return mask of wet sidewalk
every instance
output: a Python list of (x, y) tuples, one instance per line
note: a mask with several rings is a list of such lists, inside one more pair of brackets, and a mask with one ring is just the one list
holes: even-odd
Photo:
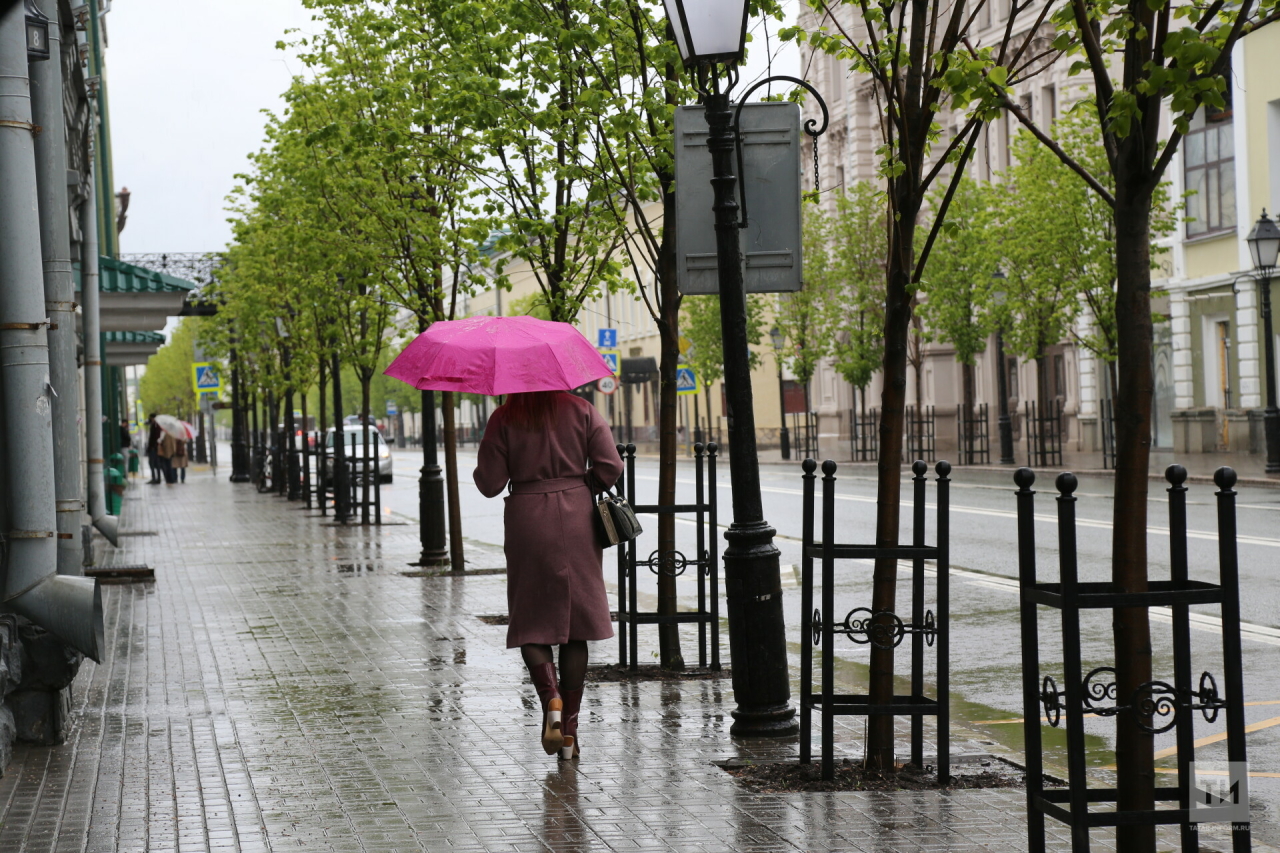
[[(121, 549), (99, 548), (103, 564), (148, 564), (156, 569), (155, 583), (103, 586), (108, 650), (102, 665), (86, 662), (74, 687), (73, 735), (59, 748), (20, 746), (0, 782), (0, 851), (566, 851), (877, 851), (1013, 851), (1025, 849), (1024, 794), (1016, 789), (926, 793), (752, 794), (712, 762), (795, 757), (797, 742), (736, 742), (728, 736), (733, 700), (729, 681), (592, 684), (583, 703), (580, 762), (558, 763), (538, 746), (537, 699), (515, 652), (505, 649), (505, 628), (477, 618), (505, 611), (504, 575), (429, 578), (405, 576), (418, 550), (416, 526), (390, 523), (378, 529), (338, 528), (314, 512), (227, 482), (225, 467), (218, 478), (195, 470), (185, 486), (132, 486), (126, 499)], [(472, 542), (469, 568), (500, 568), (501, 552)], [(847, 755), (860, 751), (861, 726), (850, 723), (836, 738)], [(593, 643), (593, 662), (615, 661), (615, 642)], [(1070, 849), (1064, 828), (1051, 824), (1052, 850)], [(1095, 849), (1113, 849), (1096, 833)]]

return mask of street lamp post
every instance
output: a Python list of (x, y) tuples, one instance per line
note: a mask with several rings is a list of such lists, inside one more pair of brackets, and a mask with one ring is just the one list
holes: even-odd
[[(450, 561), (446, 524), (445, 483), (437, 452), (436, 409), (434, 390), (422, 390), (421, 395), (421, 435), (423, 458), (419, 481), (419, 530), (421, 553), (417, 565), (421, 567), (449, 565)], [(426, 284), (422, 282), (419, 289), (419, 332), (425, 332), (430, 324), (424, 316), (432, 295)], [(416, 186), (409, 195), (415, 210), (422, 197)], [(418, 176), (411, 176), (411, 181), (416, 181)]]
[(1261, 309), (1264, 327), (1264, 342), (1266, 394), (1266, 406), (1264, 412), (1264, 430), (1267, 457), (1265, 471), (1269, 474), (1280, 473), (1280, 410), (1277, 406), (1277, 396), (1273, 325), (1271, 311), (1270, 284), (1280, 252), (1280, 228), (1264, 211), (1247, 238), (1256, 273), (1260, 279)]
[[(786, 736), (798, 731), (790, 691), (778, 550), (773, 542), (775, 531), (763, 517), (747, 332), (746, 301), (739, 237), (740, 223), (734, 160), (738, 144), (736, 121), (729, 95), (738, 79), (736, 67), (743, 57), (748, 7), (746, 0), (664, 0), (682, 59), (694, 72), (704, 101), (713, 174), (714, 212), (728, 426), (733, 521), (725, 535), (724, 567), (735, 702), (732, 736)], [(722, 65), (727, 87), (721, 92), (719, 74)], [(787, 78), (811, 90), (805, 82)]]
[(780, 419), (780, 441), (781, 459), (790, 461), (790, 437), (786, 422), (785, 386), (783, 378), (781, 352), (786, 338), (778, 327), (774, 326), (771, 330), (770, 335), (775, 355), (779, 393)]
[[(1015, 465), (1011, 419), (1008, 407), (1008, 394), (1002, 326), (997, 326), (996, 339), (998, 414), (998, 428), (1000, 452), (1000, 465)], [(1006, 296), (1004, 289), (993, 290), (993, 300), (998, 306), (1004, 303)], [(990, 277), (996, 282), (1003, 282), (1008, 277), (998, 268)]]

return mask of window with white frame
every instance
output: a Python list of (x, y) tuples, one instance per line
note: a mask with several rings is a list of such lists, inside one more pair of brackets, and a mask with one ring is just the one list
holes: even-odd
[(1186, 236), (1190, 237), (1232, 230), (1236, 225), (1236, 195), (1232, 112), (1229, 105), (1224, 111), (1205, 107), (1198, 111), (1192, 119), (1189, 132), (1183, 142), (1184, 178), (1188, 195), (1186, 201)]

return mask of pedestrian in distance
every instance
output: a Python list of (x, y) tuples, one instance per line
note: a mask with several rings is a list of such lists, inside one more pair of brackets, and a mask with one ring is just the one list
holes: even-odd
[(148, 417), (148, 435), (146, 447), (146, 453), (151, 474), (149, 484), (159, 484), (162, 480), (163, 468), (160, 459), (159, 450), (163, 432), (156, 420), (156, 413), (152, 412)]
[(164, 433), (159, 443), (160, 466), (165, 484), (170, 485), (177, 482), (177, 472), (173, 464), (173, 458), (176, 453), (180, 442), (171, 435)]
[[(593, 404), (561, 390), (512, 394), (490, 417), (481, 442), (473, 478), (482, 495), (493, 498), (508, 488), (504, 517), (509, 621), (507, 648), (519, 648), (543, 707), (542, 746), (547, 753), (570, 759), (579, 756), (578, 723), (588, 659), (588, 643), (614, 636), (602, 568), (602, 534), (597, 528), (594, 495), (615, 483), (624, 469), (608, 425)], [(552, 646), (559, 646), (559, 673), (556, 667)]]
[(170, 464), (174, 470), (176, 479), (182, 483), (185, 483), (185, 476), (189, 461), (189, 453), (188, 442), (184, 440), (175, 440), (174, 452), (170, 459)]

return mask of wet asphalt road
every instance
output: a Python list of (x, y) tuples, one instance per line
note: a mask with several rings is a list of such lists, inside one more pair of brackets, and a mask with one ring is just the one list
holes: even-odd
[[(1017, 544), (1012, 472), (954, 470), (952, 474), (951, 539), (952, 689), (956, 723), (980, 742), (1021, 750), (1020, 656), (1017, 599)], [(1280, 804), (1280, 554), (1280, 489), (1237, 486), (1240, 571), (1243, 619), (1247, 723), (1266, 723), (1249, 736), (1251, 769), (1268, 775), (1254, 779), (1254, 792)], [(797, 583), (802, 529), (802, 484), (799, 464), (761, 466), (764, 517), (775, 527), (783, 567), (784, 603), (793, 663), (793, 682), (799, 683), (800, 591)], [(1083, 476), (1077, 491), (1079, 573), (1082, 580), (1108, 580), (1112, 505), (1109, 478)], [(839, 542), (873, 542), (876, 474), (873, 467), (845, 465), (837, 473), (835, 516)], [(1192, 579), (1218, 580), (1216, 486), (1188, 484), (1188, 549)], [(484, 500), (469, 482), (475, 455), (467, 449), (458, 456), (466, 538), (502, 545), (502, 500)], [(1056, 580), (1058, 568), (1055, 495), (1052, 479), (1042, 477), (1036, 485), (1038, 566), (1040, 580)], [(1167, 483), (1151, 481), (1148, 508), (1151, 578), (1167, 578), (1169, 570)], [(397, 481), (383, 491), (384, 508), (407, 518), (417, 519), (417, 471), (421, 456), (409, 450), (396, 452)], [(871, 564), (859, 561), (838, 562), (835, 577), (837, 618), (870, 602)], [(1192, 633), (1195, 672), (1210, 670), (1223, 686), (1217, 608), (1206, 606)], [(1109, 612), (1086, 613), (1081, 625), (1084, 668), (1113, 664)], [(1060, 626), (1056, 612), (1040, 607), (1042, 672), (1062, 682)], [(1155, 610), (1152, 627), (1157, 679), (1173, 680), (1168, 619)], [(842, 675), (856, 683), (865, 675), (866, 649), (841, 640), (838, 646)], [(637, 459), (637, 504), (656, 502), (657, 459)], [(1090, 720), (1086, 728), (1097, 737), (1093, 764), (1104, 767), (1115, 732), (1112, 720)], [(719, 525), (726, 528), (732, 517), (727, 459), (719, 464)], [(680, 463), (678, 502), (693, 501), (694, 478), (691, 460)], [(678, 547), (691, 558), (697, 551), (692, 521), (677, 525)], [(934, 542), (934, 473), (929, 470), (927, 542)], [(688, 574), (679, 584), (682, 602), (694, 606), (697, 584)], [(1225, 760), (1225, 750), (1219, 742), (1197, 750), (1198, 760)], [(1221, 716), (1214, 724), (1197, 718), (1197, 738), (1223, 730)], [(650, 524), (638, 550), (642, 557), (655, 547), (656, 524)], [(606, 579), (616, 578), (616, 558), (611, 550), (605, 557)], [(906, 570), (899, 573), (901, 603), (909, 599)], [(903, 506), (903, 542), (909, 542), (910, 509)], [(1173, 745), (1172, 733), (1157, 737), (1157, 750)], [(934, 577), (928, 572), (928, 606), (933, 608)], [(691, 630), (685, 658), (697, 655)], [(909, 479), (902, 492), (910, 499)]]

